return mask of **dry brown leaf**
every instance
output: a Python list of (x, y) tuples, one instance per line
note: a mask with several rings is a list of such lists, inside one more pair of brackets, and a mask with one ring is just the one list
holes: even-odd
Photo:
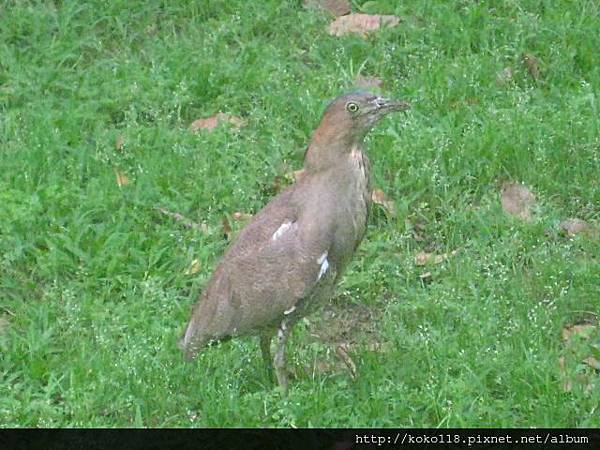
[(400, 17), (389, 15), (352, 14), (339, 17), (329, 25), (329, 34), (335, 36), (341, 36), (350, 33), (358, 33), (364, 35), (369, 32), (377, 30), (384, 26), (394, 27), (401, 21)]
[(372, 192), (372, 201), (376, 204), (382, 206), (385, 211), (392, 217), (396, 215), (395, 206), (393, 201), (387, 199), (386, 194), (380, 189), (374, 189)]
[(210, 117), (198, 119), (191, 123), (190, 128), (191, 132), (197, 132), (200, 130), (206, 130), (211, 131), (215, 129), (219, 124), (223, 123), (227, 123), (231, 124), (234, 128), (238, 128), (242, 126), (243, 120), (237, 116), (221, 112), (220, 112), (215, 115)]
[(358, 88), (367, 89), (375, 88), (377, 89), (381, 88), (383, 83), (381, 79), (373, 76), (361, 76), (363, 75), (357, 77), (354, 83)]
[(125, 143), (125, 140), (123, 135), (118, 135), (115, 140), (115, 146), (116, 150), (121, 151), (122, 151)]
[(433, 253), (423, 252), (419, 252), (415, 257), (415, 264), (418, 266), (422, 266), (426, 265), (433, 256), (434, 256)]
[(533, 54), (527, 53), (522, 53), (522, 61), (530, 75), (536, 81), (540, 79), (540, 65), (539, 61)]
[(198, 259), (194, 259), (191, 263), (187, 270), (185, 272), (186, 275), (192, 275), (197, 273), (200, 271), (201, 267), (200, 263)]
[(593, 356), (589, 356), (583, 360), (584, 363), (589, 366), (598, 371), (600, 371), (600, 361), (599, 361), (595, 358)]
[(570, 218), (563, 221), (559, 224), (559, 228), (563, 231), (569, 236), (574, 236), (583, 232), (588, 231), (590, 227), (588, 223), (582, 219), (574, 218)]
[(121, 171), (115, 168), (116, 182), (119, 187), (127, 186), (126, 185), (130, 184), (130, 181), (128, 177)]
[(439, 264), (446, 260), (452, 256), (456, 255), (457, 250), (450, 252), (452, 253), (437, 254), (426, 252), (422, 252), (418, 253), (415, 257), (415, 264), (418, 266), (424, 266), (428, 264)]
[(587, 324), (578, 324), (567, 326), (562, 330), (562, 336), (563, 340), (567, 341), (572, 340), (576, 336), (580, 337), (584, 339), (589, 339), (593, 335), (597, 328), (596, 325), (585, 323)]
[(232, 214), (232, 218), (236, 221), (243, 221), (250, 220), (253, 216), (252, 214), (241, 212), (235, 212)]
[(303, 4), (305, 8), (312, 8), (325, 10), (331, 13), (336, 16), (342, 16), (351, 13), (351, 7), (348, 0), (304, 0)]
[(432, 276), (431, 272), (427, 272), (420, 274), (419, 277), (422, 281), (427, 281), (432, 278)]
[(504, 183), (502, 187), (501, 198), (502, 207), (506, 212), (523, 220), (530, 221), (532, 217), (530, 208), (535, 204), (535, 196), (528, 187), (518, 183)]

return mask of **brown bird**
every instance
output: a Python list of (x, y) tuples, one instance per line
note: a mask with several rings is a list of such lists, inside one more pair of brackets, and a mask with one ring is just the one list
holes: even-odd
[(271, 338), (276, 334), (277, 340), (273, 363), (279, 385), (287, 394), (288, 384), (285, 363), (285, 345), (293, 325), (329, 297), (365, 233), (371, 197), (368, 159), (364, 152), (364, 137), (377, 121), (390, 112), (406, 110), (410, 106), (407, 102), (389, 100), (370, 93), (351, 93), (337, 98), (328, 106), (305, 154), (304, 175), (294, 184), (272, 199), (240, 232), (221, 260), (195, 306), (180, 345), (190, 360), (208, 343), (243, 334), (258, 334), (264, 361), (271, 366)]

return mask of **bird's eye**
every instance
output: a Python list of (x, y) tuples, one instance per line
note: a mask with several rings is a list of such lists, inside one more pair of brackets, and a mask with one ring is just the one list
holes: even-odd
[(359, 109), (359, 105), (353, 102), (349, 102), (346, 104), (346, 108), (348, 112), (354, 113), (358, 111)]

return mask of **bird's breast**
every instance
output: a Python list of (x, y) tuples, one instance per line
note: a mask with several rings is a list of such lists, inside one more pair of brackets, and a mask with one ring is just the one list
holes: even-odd
[(370, 184), (369, 161), (366, 155), (358, 148), (354, 148), (350, 153), (349, 158), (349, 163), (354, 181), (353, 186), (355, 195), (361, 196), (367, 205), (370, 201), (371, 188)]
[(350, 152), (346, 170), (344, 195), (340, 198), (338, 207), (339, 215), (334, 241), (334, 249), (339, 256), (340, 261), (343, 267), (348, 262), (364, 235), (366, 228), (371, 196), (371, 190), (369, 172), (369, 160), (360, 149), (354, 149)]
[(349, 205), (355, 219), (354, 224), (355, 233), (359, 242), (361, 240), (366, 228), (369, 208), (371, 200), (371, 188), (369, 168), (369, 161), (366, 155), (359, 149), (353, 149), (350, 154), (350, 164), (353, 182), (350, 182), (348, 200)]

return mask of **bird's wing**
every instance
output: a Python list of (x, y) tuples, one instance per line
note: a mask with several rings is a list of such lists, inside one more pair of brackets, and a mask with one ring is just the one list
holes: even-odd
[(283, 198), (261, 212), (256, 221), (250, 224), (243, 230), (223, 261), (224, 271), (230, 275), (231, 295), (237, 297), (241, 312), (237, 327), (249, 328), (277, 320), (302, 300), (308, 297), (327, 280), (332, 280), (331, 274), (336, 270), (328, 257), (333, 237), (333, 225), (323, 221), (316, 221), (300, 208), (294, 206), (293, 198), (283, 207), (280, 202), (287, 200)]
[(293, 186), (269, 202), (239, 234), (220, 262), (195, 308), (183, 341), (185, 347), (192, 341), (201, 342), (247, 332), (254, 329), (271, 326), (280, 320), (302, 300), (315, 295), (321, 288), (333, 285), (335, 267), (328, 258), (333, 235), (333, 228), (322, 221), (315, 221), (308, 217), (304, 217), (302, 208), (296, 204)]

